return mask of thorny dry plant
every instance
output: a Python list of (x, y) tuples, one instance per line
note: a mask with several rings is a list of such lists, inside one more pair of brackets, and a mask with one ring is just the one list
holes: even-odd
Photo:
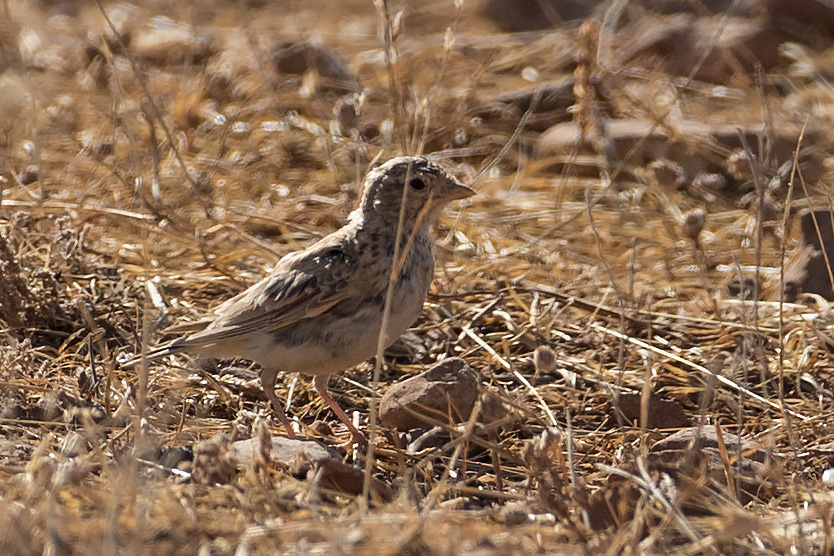
[[(829, 50), (792, 43), (782, 49), (795, 63), (715, 85), (700, 72), (734, 22), (722, 15), (708, 34), (708, 48), (678, 78), (621, 52), (651, 53), (614, 33), (630, 13), (619, 1), (596, 23), (518, 34), (498, 34), (473, 2), (399, 6), (388, 2), (227, 3), (210, 0), (192, 5), (7, 1), (0, 23), (0, 424), (0, 552), (7, 554), (74, 554), (471, 553), (830, 553), (832, 500), (819, 476), (831, 457), (831, 303), (819, 295), (783, 300), (784, 271), (803, 257), (795, 220), (802, 207), (831, 208), (825, 147), (831, 140)], [(119, 368), (118, 357), (161, 339), (153, 331), (193, 320), (264, 275), (276, 259), (336, 229), (354, 205), (368, 164), (405, 152), (437, 153), (480, 192), (470, 205), (444, 216), (438, 235), (438, 273), (421, 319), (381, 360), (358, 366), (334, 378), (334, 393), (376, 431), (375, 457), (347, 461), (368, 472), (365, 497), (349, 472), (341, 479), (308, 462), (277, 463), (268, 450), (272, 433), (253, 365), (237, 360), (206, 371), (187, 358), (153, 364), (139, 373)], [(433, 431), (400, 432), (375, 424), (373, 394), (450, 356), (462, 356), (490, 388), (468, 420), (451, 424), (434, 415)], [(335, 444), (345, 436), (306, 379), (286, 376), (278, 388), (307, 434)], [(242, 466), (229, 446), (248, 437), (258, 442), (252, 460)], [(565, 124), (585, 141), (564, 149)], [(671, 434), (679, 428), (697, 432), (685, 442)]]

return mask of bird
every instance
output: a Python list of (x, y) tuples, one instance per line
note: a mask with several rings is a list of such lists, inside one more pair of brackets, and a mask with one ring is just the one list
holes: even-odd
[[(434, 256), (430, 229), (445, 205), (474, 195), (476, 191), (460, 182), (437, 163), (420, 156), (398, 156), (366, 173), (358, 207), (350, 213), (344, 226), (302, 250), (285, 255), (276, 264), (269, 275), (247, 289), (217, 306), (207, 318), (186, 327), (194, 332), (127, 360), (126, 367), (185, 351), (207, 358), (223, 359), (240, 358), (256, 362), (261, 366), (260, 380), (265, 394), (290, 438), (296, 437), (274, 388), (279, 371), (312, 375), (314, 388), (351, 433), (352, 442), (367, 445), (367, 438), (351, 421), (327, 389), (329, 376), (374, 357), (380, 343), (387, 348), (419, 318), (434, 274)], [(380, 339), (389, 284), (392, 289), (384, 336)]]

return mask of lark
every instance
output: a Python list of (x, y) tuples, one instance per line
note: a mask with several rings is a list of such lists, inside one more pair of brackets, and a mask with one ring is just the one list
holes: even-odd
[[(433, 277), (434, 259), (429, 230), (446, 204), (475, 194), (474, 190), (458, 182), (440, 166), (422, 157), (397, 157), (368, 172), (358, 208), (349, 215), (346, 225), (305, 249), (282, 257), (267, 277), (217, 307), (209, 318), (188, 327), (200, 330), (147, 352), (146, 361), (185, 351), (204, 357), (221, 359), (242, 358), (257, 362), (263, 369), (260, 376), (263, 389), (289, 437), (296, 437), (275, 390), (278, 371), (312, 374), (314, 388), (351, 432), (353, 442), (365, 444), (366, 439), (328, 391), (329, 376), (375, 356), (380, 342), (387, 348), (419, 317)], [(392, 289), (387, 319), (383, 318), (389, 284)], [(130, 366), (141, 360), (138, 356), (127, 362)]]

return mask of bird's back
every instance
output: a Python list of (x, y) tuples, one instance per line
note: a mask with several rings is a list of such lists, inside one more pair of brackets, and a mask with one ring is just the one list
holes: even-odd
[[(330, 374), (361, 362), (375, 355), (382, 322), (387, 288), (394, 259), (394, 247), (387, 236), (359, 226), (338, 231), (305, 250), (283, 258), (269, 276), (219, 307), (216, 319), (204, 330), (182, 340), (182, 348), (199, 350), (205, 356), (223, 358), (240, 357), (252, 360), (266, 367), (309, 374)], [(384, 345), (392, 343), (419, 317), (433, 274), (434, 262), (430, 238), (426, 229), (418, 229), (393, 288)]]

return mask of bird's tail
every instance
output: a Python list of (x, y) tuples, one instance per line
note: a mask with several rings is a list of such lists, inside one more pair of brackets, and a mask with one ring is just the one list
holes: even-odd
[[(121, 365), (126, 368), (134, 367), (143, 360), (149, 361), (153, 361), (169, 355), (178, 353), (186, 349), (190, 345), (188, 342), (188, 336), (184, 336), (166, 344), (152, 349), (143, 355), (140, 353), (123, 362)], [(191, 333), (205, 329), (210, 322), (206, 320), (188, 323), (167, 328), (159, 333), (166, 335)]]
[(121, 363), (122, 368), (129, 368), (134, 367), (144, 360), (149, 362), (159, 359), (163, 357), (181, 352), (184, 348), (181, 344), (181, 340), (176, 340), (168, 344), (154, 348), (143, 354), (140, 353)]

